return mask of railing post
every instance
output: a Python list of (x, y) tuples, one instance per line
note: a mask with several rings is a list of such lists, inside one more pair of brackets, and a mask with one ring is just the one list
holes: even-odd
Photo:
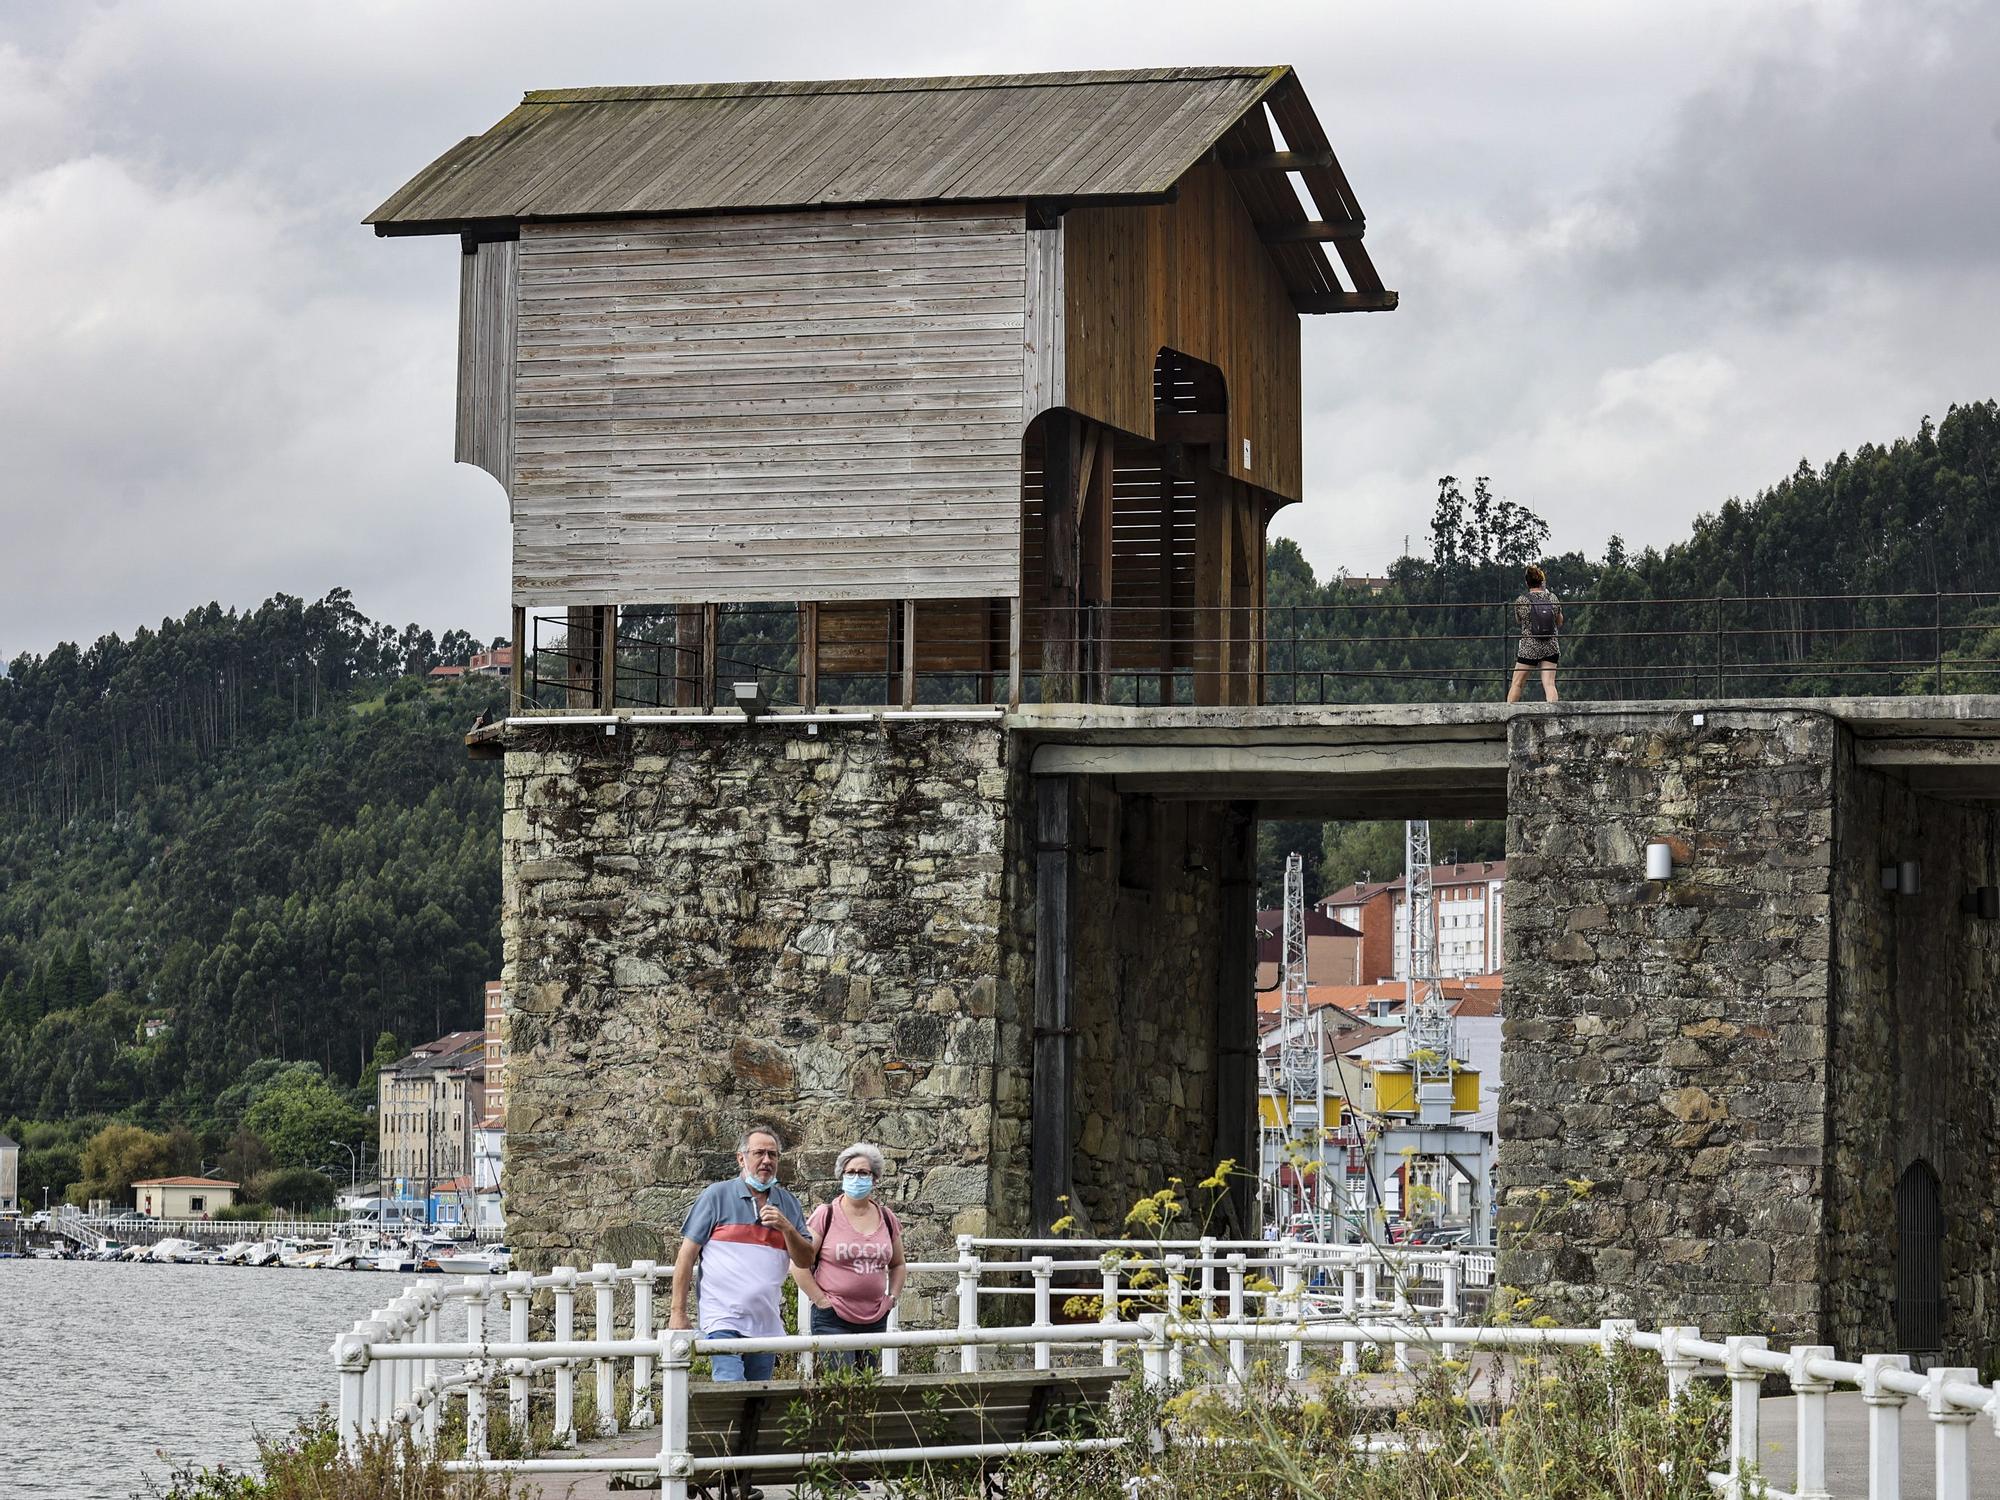
[[(809, 1334), (811, 1329), (811, 1314), (813, 1306), (807, 1293), (802, 1285), (796, 1287), (795, 1300), (795, 1317), (799, 1334)], [(812, 1349), (798, 1351), (796, 1362), (799, 1379), (810, 1380), (816, 1371), (816, 1359)]]
[[(1120, 1272), (1116, 1260), (1110, 1260), (1108, 1268), (1103, 1270), (1101, 1278), (1101, 1316), (1105, 1322), (1120, 1321)], [(1105, 1339), (1101, 1347), (1101, 1363), (1107, 1367), (1115, 1367), (1118, 1362), (1119, 1349), (1117, 1340)], [(1115, 1256), (1118, 1252), (1109, 1252), (1108, 1256)]]
[[(1228, 1319), (1232, 1325), (1241, 1325), (1245, 1316), (1245, 1276), (1246, 1258), (1242, 1252), (1232, 1252), (1227, 1260), (1229, 1277)], [(1232, 1383), (1242, 1384), (1247, 1376), (1247, 1354), (1245, 1342), (1239, 1338), (1232, 1338), (1229, 1342), (1228, 1356)]]
[[(554, 1379), (554, 1408), (551, 1447), (568, 1448), (575, 1445), (574, 1402), (575, 1368), (573, 1363), (565, 1361), (556, 1367)], [(552, 1270), (554, 1281), (554, 1308), (553, 1337), (558, 1342), (573, 1341), (575, 1328), (574, 1310), (577, 1275), (575, 1267), (559, 1266)]]
[[(657, 1262), (640, 1259), (633, 1264), (634, 1292), (633, 1339), (643, 1345), (653, 1339), (653, 1298), (655, 1282), (659, 1274)], [(652, 1389), (654, 1362), (650, 1355), (642, 1353), (635, 1357), (634, 1364), (631, 1407), (628, 1416), (628, 1426), (635, 1428), (650, 1426), (655, 1420), (652, 1401)]]
[(1929, 1371), (1925, 1400), (1927, 1412), (1933, 1425), (1936, 1500), (1971, 1500), (1970, 1473), (1970, 1428), (1978, 1413), (1958, 1406), (1945, 1397), (1946, 1385), (1954, 1383), (1972, 1385), (1980, 1384), (1977, 1369), (1938, 1367)]
[[(361, 1429), (364, 1435), (379, 1436), (386, 1430), (382, 1417), (384, 1403), (382, 1387), (385, 1376), (384, 1362), (368, 1359), (364, 1352), (363, 1365), (364, 1372), (360, 1399)], [(368, 1345), (387, 1341), (389, 1328), (380, 1321), (369, 1320), (356, 1325), (356, 1331)]]
[(1868, 1500), (1900, 1500), (1901, 1409), (1908, 1398), (1904, 1394), (1886, 1389), (1881, 1383), (1883, 1374), (1889, 1370), (1906, 1371), (1909, 1366), (1908, 1356), (1899, 1354), (1872, 1354), (1863, 1356), (1861, 1390), (1869, 1416)]
[[(1185, 1256), (1176, 1253), (1166, 1256), (1167, 1296), (1167, 1316), (1177, 1322), (1183, 1317), (1187, 1281)], [(1170, 1378), (1178, 1383), (1184, 1376), (1184, 1353), (1180, 1341), (1174, 1341), (1169, 1348), (1168, 1367)]]
[(351, 1456), (358, 1454), (361, 1442), (363, 1390), (368, 1362), (366, 1344), (365, 1324), (357, 1323), (353, 1330), (336, 1338), (332, 1351), (339, 1382), (339, 1403), (337, 1430), (342, 1448)]
[(1700, 1339), (1700, 1333), (1697, 1327), (1686, 1325), (1672, 1325), (1661, 1328), (1660, 1358), (1666, 1375), (1669, 1405), (1676, 1405), (1691, 1382), (1699, 1361), (1683, 1352), (1681, 1346), (1684, 1341)]
[[(1288, 1236), (1280, 1244), (1282, 1267), (1280, 1293), (1285, 1314), (1295, 1324), (1295, 1334), (1302, 1333), (1304, 1317), (1303, 1277), (1301, 1267), (1301, 1248), (1297, 1240)], [(1304, 1376), (1303, 1340), (1296, 1335), (1286, 1344), (1286, 1378), (1296, 1381)]]
[[(881, 1373), (891, 1378), (900, 1374), (900, 1361), (901, 1349), (894, 1345), (883, 1348), (880, 1352)], [(892, 1303), (887, 1318), (885, 1326), (886, 1331), (892, 1334), (901, 1330), (900, 1307)]]
[[(616, 1338), (615, 1318), (616, 1265), (599, 1261), (591, 1268), (596, 1279), (594, 1337), (602, 1342)], [(619, 1431), (615, 1399), (615, 1367), (612, 1358), (602, 1357), (596, 1361), (597, 1436), (614, 1436)]]
[[(532, 1296), (532, 1276), (526, 1272), (516, 1272), (507, 1276), (504, 1295), (508, 1318), (508, 1342), (525, 1345), (529, 1338), (529, 1315)], [(505, 1362), (511, 1370), (508, 1379), (508, 1419), (512, 1436), (518, 1441), (525, 1441), (529, 1426), (531, 1378), (524, 1360), (514, 1356)]]
[(1138, 1320), (1147, 1330), (1141, 1349), (1142, 1383), (1148, 1389), (1160, 1389), (1168, 1383), (1168, 1357), (1167, 1316), (1162, 1313), (1141, 1313)]
[[(1357, 1320), (1357, 1268), (1350, 1257), (1342, 1267), (1341, 1314), (1344, 1322), (1352, 1323)], [(1343, 1342), (1340, 1363), (1341, 1372), (1352, 1375), (1359, 1372), (1359, 1342), (1351, 1339)]]
[[(961, 1332), (975, 1333), (979, 1325), (978, 1286), (980, 1261), (962, 1248), (958, 1265), (958, 1327)], [(981, 1352), (977, 1343), (967, 1342), (960, 1345), (960, 1371), (967, 1374), (978, 1373)]]
[[(1449, 1327), (1458, 1324), (1462, 1309), (1460, 1252), (1452, 1251), (1440, 1265), (1440, 1311), (1443, 1322)], [(1455, 1359), (1459, 1353), (1457, 1344), (1447, 1343), (1442, 1346), (1443, 1358)]]
[(1730, 1383), (1731, 1400), (1730, 1439), (1728, 1452), (1729, 1494), (1733, 1500), (1742, 1500), (1750, 1494), (1745, 1475), (1745, 1470), (1758, 1464), (1760, 1447), (1759, 1408), (1762, 1372), (1748, 1366), (1744, 1357), (1749, 1350), (1764, 1350), (1768, 1343), (1764, 1336), (1728, 1336), (1725, 1341), (1725, 1372)]
[(1813, 1375), (1808, 1365), (1814, 1360), (1832, 1360), (1836, 1353), (1830, 1346), (1799, 1345), (1790, 1349), (1788, 1377), (1796, 1407), (1796, 1451), (1794, 1489), (1796, 1500), (1832, 1500), (1826, 1486), (1825, 1457), (1827, 1398), (1834, 1388), (1833, 1382)]
[[(488, 1457), (485, 1381), (488, 1374), (487, 1361), (476, 1355), (468, 1364), (467, 1373), (471, 1378), (465, 1389), (466, 1415), (466, 1453), (468, 1458), (481, 1459)], [(485, 1344), (484, 1325), (488, 1293), (488, 1277), (468, 1277), (465, 1286), (477, 1289), (467, 1300), (467, 1342), (475, 1347)]]
[[(427, 1398), (423, 1410), (422, 1436), (425, 1452), (436, 1453), (441, 1421), (443, 1393), (439, 1387), (439, 1361), (427, 1360), (421, 1365), (423, 1386)], [(425, 1297), (425, 1310), (420, 1337), (427, 1343), (440, 1342), (442, 1313), (445, 1305), (443, 1282), (437, 1278), (421, 1283)]]
[[(1052, 1258), (1045, 1256), (1035, 1256), (1031, 1260), (1033, 1287), (1033, 1326), (1040, 1330), (1053, 1325), (1051, 1301)], [(1034, 1369), (1043, 1370), (1051, 1368), (1051, 1344), (1046, 1341), (1036, 1341), (1033, 1350)]]
[(662, 1489), (662, 1500), (688, 1500), (691, 1474), (689, 1397), (695, 1334), (690, 1330), (673, 1330), (664, 1335), (660, 1359), (662, 1374), (661, 1423), (662, 1440), (658, 1463)]
[[(1412, 1267), (1417, 1267), (1417, 1274), (1421, 1276), (1420, 1263), (1406, 1256), (1390, 1268), (1394, 1295), (1391, 1306), (1391, 1318), (1400, 1335), (1410, 1320), (1412, 1304), (1408, 1294), (1408, 1281)], [(1407, 1373), (1411, 1367), (1409, 1362), (1408, 1343), (1400, 1336), (1392, 1344), (1393, 1368), (1399, 1373)]]

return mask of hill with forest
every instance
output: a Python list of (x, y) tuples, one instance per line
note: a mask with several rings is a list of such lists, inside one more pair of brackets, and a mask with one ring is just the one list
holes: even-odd
[[(0, 684), (0, 1125), (27, 1145), (23, 1201), (85, 1176), (80, 1147), (108, 1118), (152, 1130), (154, 1170), (213, 1167), (236, 1143), (235, 1170), (347, 1161), (332, 1142), (361, 1143), (378, 1050), (480, 1024), (484, 981), (499, 974), (499, 768), (468, 761), (461, 736), (480, 711), (503, 708), (503, 685), (483, 678), (442, 688), (425, 685), (432, 665), (466, 659), (482, 642), (369, 622), (340, 590), (312, 604), (282, 595), (241, 614), (212, 605), (145, 631), (13, 660)], [(264, 1126), (256, 1142), (238, 1139), (247, 1117)]]

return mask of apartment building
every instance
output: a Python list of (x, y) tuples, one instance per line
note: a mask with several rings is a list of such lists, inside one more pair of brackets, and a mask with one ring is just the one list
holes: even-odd
[(425, 1197), (436, 1183), (473, 1173), (480, 1125), (486, 1116), (486, 1031), (455, 1032), (422, 1046), (383, 1070), (378, 1078), (378, 1113), (380, 1168), (383, 1178), (404, 1184), (399, 1196)]
[[(1503, 964), (1505, 860), (1436, 865), (1432, 867), (1433, 913), (1439, 978), (1451, 978), (1499, 972)], [(1319, 908), (1325, 915), (1361, 932), (1356, 983), (1405, 978), (1407, 966), (1408, 901), (1405, 876), (1399, 875), (1390, 881), (1353, 884), (1322, 899)]]

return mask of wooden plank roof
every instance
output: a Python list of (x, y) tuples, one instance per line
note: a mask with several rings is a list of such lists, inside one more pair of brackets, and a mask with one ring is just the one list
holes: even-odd
[[(1291, 68), (1272, 66), (535, 90), (497, 125), (443, 153), (365, 218), (380, 234), (505, 233), (518, 223), (865, 205), (1032, 200), (1055, 205), (1166, 202), (1187, 170), (1214, 151), (1228, 164), (1303, 312), (1393, 308), (1360, 243), (1361, 213)], [(1320, 219), (1309, 219), (1272, 148), (1266, 105), (1299, 160)], [(1354, 289), (1344, 290), (1324, 250), (1332, 242)]]

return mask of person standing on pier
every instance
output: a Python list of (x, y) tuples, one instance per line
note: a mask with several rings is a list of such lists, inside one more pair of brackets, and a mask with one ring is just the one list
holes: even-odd
[[(779, 1298), (790, 1266), (809, 1267), (814, 1250), (800, 1202), (776, 1180), (783, 1143), (774, 1129), (757, 1125), (740, 1137), (736, 1154), (740, 1176), (706, 1187), (688, 1212), (676, 1258), (671, 1294), (670, 1329), (688, 1329), (688, 1297), (696, 1266), (700, 1264), (700, 1335), (706, 1339), (780, 1337), (784, 1332)], [(776, 1356), (766, 1354), (711, 1355), (712, 1377), (716, 1382), (772, 1379)]]
[(1556, 671), (1559, 661), (1558, 632), (1565, 621), (1559, 599), (1547, 589), (1544, 569), (1532, 564), (1524, 569), (1525, 592), (1516, 598), (1513, 606), (1520, 635), (1517, 647), (1517, 656), (1506, 698), (1507, 703), (1519, 702), (1531, 671), (1539, 669), (1545, 700), (1557, 702)]

